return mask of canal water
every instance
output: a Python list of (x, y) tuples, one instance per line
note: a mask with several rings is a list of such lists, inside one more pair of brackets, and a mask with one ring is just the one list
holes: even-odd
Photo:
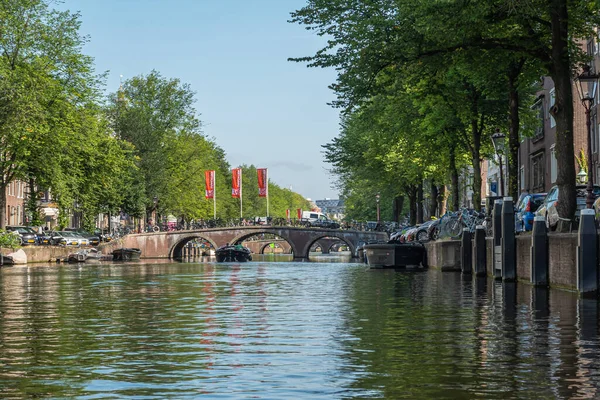
[(492, 280), (464, 278), (457, 272), (370, 270), (363, 265), (323, 256), (310, 263), (287, 262), (265, 256), (265, 260), (239, 264), (219, 264), (212, 262), (143, 262), (126, 264), (27, 266), (0, 268), (0, 398), (150, 399), (154, 398), (285, 399), (411, 399), (600, 398), (600, 364), (597, 301), (580, 300), (573, 292), (535, 290), (526, 285), (507, 285)]

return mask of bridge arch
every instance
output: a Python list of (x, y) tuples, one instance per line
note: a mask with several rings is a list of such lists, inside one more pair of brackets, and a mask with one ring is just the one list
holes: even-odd
[[(269, 234), (277, 236), (286, 242), (290, 246), (290, 250), (292, 255), (296, 256), (297, 252), (293, 240), (282, 232), (274, 233), (273, 231), (265, 230), (258, 230), (251, 232), (247, 233), (245, 232), (235, 237), (231, 242), (235, 244), (240, 243), (244, 241), (249, 238), (259, 235), (264, 234)], [(266, 244), (261, 250), (260, 254), (264, 254), (264, 247), (269, 244)]]
[(196, 239), (200, 239), (209, 242), (212, 248), (216, 249), (218, 247), (216, 243), (209, 237), (196, 233), (191, 235), (180, 238), (171, 249), (169, 254), (169, 258), (172, 259), (182, 258), (183, 252), (183, 248), (191, 241)]
[[(321, 236), (316, 236), (309, 241), (306, 246), (302, 253), (302, 257), (309, 259), (310, 250), (314, 244), (318, 242), (319, 244), (324, 243), (330, 239), (328, 238), (333, 238), (337, 239), (348, 246), (351, 254), (355, 254), (356, 246), (352, 241), (346, 239), (343, 234), (338, 234), (334, 232), (328, 231), (330, 232), (324, 232)], [(323, 254), (329, 253), (330, 249), (336, 243), (331, 243), (325, 251), (322, 244), (321, 247)]]
[[(265, 251), (268, 246), (273, 242), (269, 243), (266, 243), (260, 247), (259, 254), (265, 254)], [(275, 246), (277, 246), (282, 249), (283, 253), (281, 254), (286, 254), (285, 251), (286, 251), (285, 247), (280, 245), (279, 243), (275, 243)], [(291, 250), (291, 245), (290, 247), (289, 242), (286, 241), (286, 242), (290, 248), (290, 252)], [(283, 240), (277, 240), (280, 242)]]

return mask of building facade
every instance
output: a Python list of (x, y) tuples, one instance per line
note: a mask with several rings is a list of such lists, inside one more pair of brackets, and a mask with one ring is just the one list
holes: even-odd
[(25, 204), (27, 193), (27, 185), (23, 181), (11, 181), (6, 189), (6, 198), (5, 223), (7, 225), (21, 225), (25, 224)]
[(344, 201), (339, 199), (327, 199), (322, 200), (316, 200), (315, 203), (316, 205), (321, 211), (323, 213), (334, 219), (341, 220), (344, 216)]

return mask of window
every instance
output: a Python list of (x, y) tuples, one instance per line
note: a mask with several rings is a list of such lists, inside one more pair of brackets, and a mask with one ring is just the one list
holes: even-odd
[(555, 103), (555, 90), (553, 87), (550, 91), (550, 100), (548, 104), (548, 114), (550, 121), (550, 127), (555, 127), (556, 125), (555, 119), (554, 118), (551, 114), (550, 111), (554, 105)]
[(541, 152), (536, 154), (531, 157), (531, 169), (532, 173), (531, 180), (531, 189), (535, 192), (540, 192), (544, 190), (544, 177), (545, 173), (544, 160), (544, 154), (545, 153)]
[(592, 153), (597, 153), (598, 151), (598, 139), (596, 133), (596, 114), (594, 113), (595, 114), (590, 113), (590, 136), (592, 144)]
[(554, 143), (551, 147), (551, 172), (550, 170), (551, 183), (555, 183), (557, 179), (557, 162), (555, 148), (555, 147)]
[(525, 190), (525, 169), (523, 165), (520, 168), (520, 172), (519, 176), (520, 182), (520, 188), (521, 190)]
[(538, 116), (535, 127), (533, 139), (534, 142), (543, 138), (544, 136), (544, 115), (543, 100), (543, 96), (534, 104), (532, 108), (537, 111)]

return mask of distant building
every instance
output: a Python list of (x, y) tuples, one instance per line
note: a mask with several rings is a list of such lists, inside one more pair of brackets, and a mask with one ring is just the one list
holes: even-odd
[(9, 183), (6, 189), (6, 199), (5, 224), (8, 225), (23, 225), (25, 221), (25, 198), (27, 193), (25, 182), (16, 180)]
[(335, 219), (342, 219), (344, 216), (344, 201), (339, 199), (327, 199), (322, 200), (314, 200), (317, 207), (321, 209), (321, 212)]

